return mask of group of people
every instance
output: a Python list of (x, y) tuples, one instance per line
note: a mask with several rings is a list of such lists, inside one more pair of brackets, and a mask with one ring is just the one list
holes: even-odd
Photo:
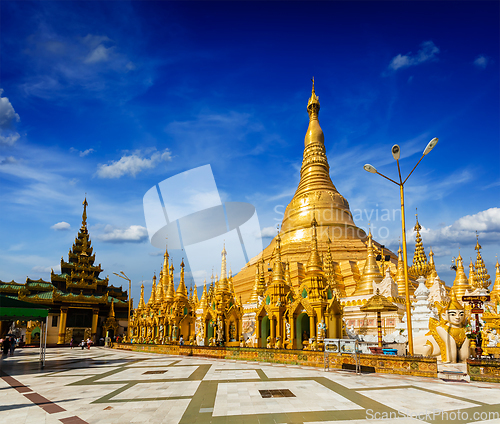
[[(82, 350), (83, 350), (86, 346), (88, 350), (92, 344), (92, 340), (89, 338), (87, 338), (87, 341), (83, 340), (77, 345), (80, 346)], [(75, 345), (75, 343), (74, 338), (71, 338), (70, 343), (70, 347), (72, 350)]]
[(13, 355), (15, 349), (18, 344), (18, 340), (16, 340), (16, 338), (12, 336), (7, 336), (2, 342), (2, 347), (3, 355), (7, 356), (8, 354)]

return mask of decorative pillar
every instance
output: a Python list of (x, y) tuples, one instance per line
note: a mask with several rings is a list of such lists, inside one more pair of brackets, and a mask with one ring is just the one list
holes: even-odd
[(315, 337), (316, 331), (314, 315), (312, 315), (309, 317), (310, 321), (310, 338), (314, 339)]
[(273, 315), (270, 321), (270, 336), (273, 343), (275, 340), (275, 318)]
[(92, 325), (91, 332), (91, 337), (95, 343), (97, 342), (96, 337), (96, 335), (98, 320), (99, 309), (93, 309)]
[(61, 307), (60, 310), (60, 316), (59, 327), (58, 340), (57, 344), (64, 344), (65, 342), (66, 325), (68, 308), (66, 307)]
[(291, 319), (289, 319), (290, 327), (290, 341), (292, 348), (292, 349), (297, 348), (296, 331), (296, 317), (292, 315)]
[(255, 347), (262, 347), (261, 332), (261, 319), (260, 317), (256, 317), (255, 324), (255, 328), (256, 340), (257, 346), (252, 346)]
[(381, 312), (379, 311), (377, 311), (377, 318), (378, 336), (378, 345), (379, 347), (383, 347), (382, 338), (382, 333), (381, 316)]

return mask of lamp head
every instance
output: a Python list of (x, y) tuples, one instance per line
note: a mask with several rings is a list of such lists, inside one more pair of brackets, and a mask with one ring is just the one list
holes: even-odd
[(438, 142), (439, 139), (435, 137), (430, 141), (423, 152), (423, 154), (424, 156), (428, 154), (434, 148)]
[(395, 160), (399, 160), (400, 156), (400, 146), (396, 144), (391, 148), (391, 150), (392, 154)]
[(363, 168), (364, 168), (365, 171), (372, 173), (377, 173), (377, 171), (375, 167), (374, 167), (370, 164), (365, 164)]

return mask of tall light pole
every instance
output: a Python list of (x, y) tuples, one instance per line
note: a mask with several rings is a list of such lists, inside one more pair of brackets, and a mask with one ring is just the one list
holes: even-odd
[(422, 156), (403, 182), (399, 163), (400, 153), (400, 148), (397, 144), (392, 147), (392, 154), (397, 163), (399, 178), (399, 183), (384, 175), (378, 172), (376, 168), (369, 164), (364, 164), (364, 169), (368, 172), (377, 174), (398, 185), (400, 189), (401, 211), (402, 233), (403, 252), (404, 270), (405, 280), (406, 302), (407, 328), (408, 336), (408, 351), (410, 356), (413, 356), (413, 343), (411, 317), (411, 308), (409, 287), (408, 270), (405, 222), (404, 201), (404, 185), (410, 176), (424, 157), (435, 147), (438, 142), (438, 138), (433, 138), (427, 145), (423, 152)]
[(127, 277), (123, 271), (120, 271), (120, 274), (116, 273), (112, 273), (115, 275), (128, 281), (129, 285), (128, 298), (128, 319), (127, 340), (130, 344), (131, 337), (130, 322), (131, 302), (131, 282), (130, 278)]

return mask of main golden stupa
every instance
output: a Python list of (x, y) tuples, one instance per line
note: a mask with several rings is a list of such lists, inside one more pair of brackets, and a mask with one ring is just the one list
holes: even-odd
[[(372, 293), (372, 277), (379, 283), (383, 277), (379, 270), (373, 271), (374, 275), (362, 281), (363, 267), (367, 257), (367, 234), (354, 223), (348, 201), (338, 192), (329, 175), (329, 165), (325, 151), (324, 136), (318, 118), (320, 103), (315, 91), (313, 79), (312, 94), (308, 101), (307, 108), (309, 123), (304, 142), (304, 150), (299, 185), (285, 212), (280, 231), (282, 260), (289, 263), (292, 282), (293, 286), (299, 286), (304, 276), (304, 268), (310, 253), (310, 241), (312, 237), (311, 223), (314, 216), (317, 222), (318, 252), (324, 256), (329, 251), (334, 260), (332, 266), (338, 285), (340, 296), (356, 294), (363, 295)], [(236, 292), (240, 294), (244, 303), (250, 298), (253, 286), (256, 262), (271, 263), (276, 245), (276, 237), (261, 254), (253, 259), (235, 276), (233, 282)], [(397, 262), (397, 256), (386, 250), (385, 255), (390, 255), (395, 267)], [(374, 249), (380, 245), (373, 240)], [(368, 267), (375, 269), (371, 262)], [(264, 272), (270, 267), (265, 266)]]

